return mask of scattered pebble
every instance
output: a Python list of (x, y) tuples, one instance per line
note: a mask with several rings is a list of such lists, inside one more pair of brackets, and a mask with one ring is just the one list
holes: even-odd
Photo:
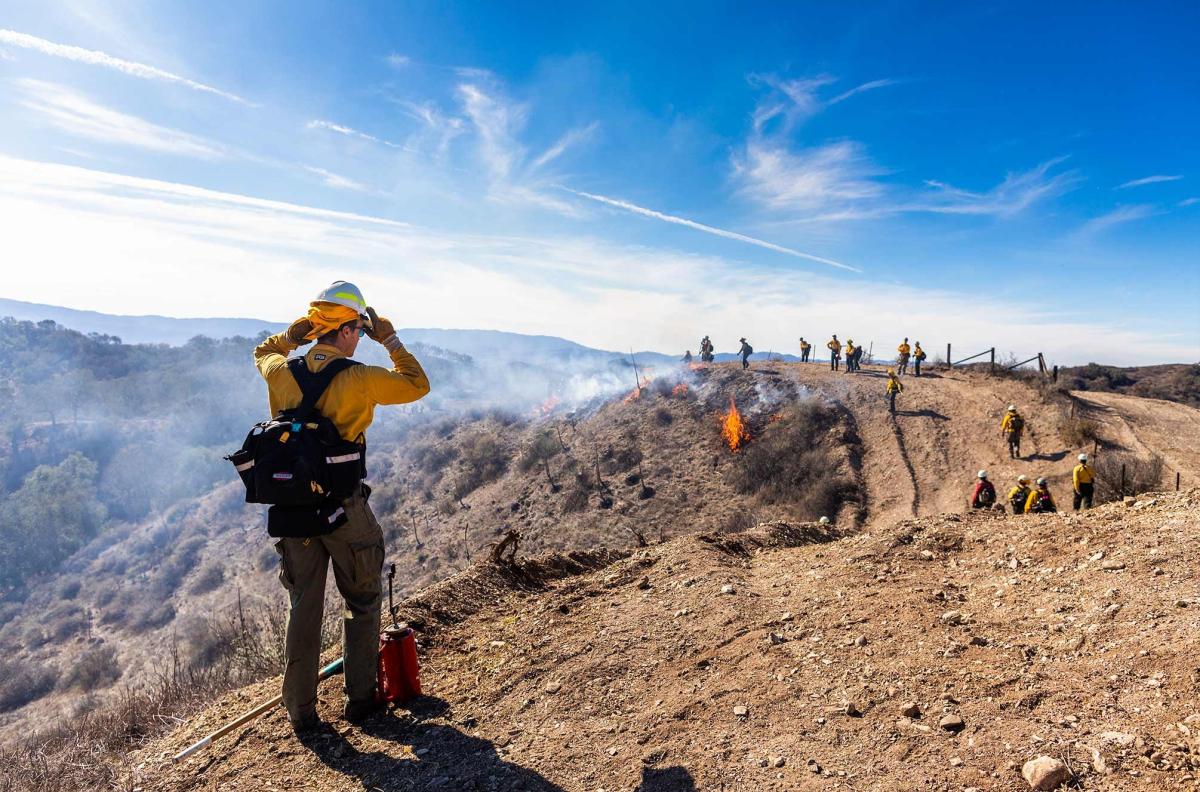
[(1047, 791), (1055, 789), (1070, 779), (1071, 774), (1065, 763), (1056, 758), (1042, 755), (1025, 763), (1022, 769), (1022, 776), (1033, 790)]

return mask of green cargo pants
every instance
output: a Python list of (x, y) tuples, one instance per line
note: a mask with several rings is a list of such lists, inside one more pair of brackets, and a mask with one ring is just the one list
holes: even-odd
[(313, 716), (316, 707), (323, 607), (328, 566), (332, 559), (336, 585), (345, 602), (343, 633), (345, 695), (350, 702), (368, 701), (374, 698), (376, 689), (381, 599), (381, 570), (384, 559), (384, 543), (381, 529), (366, 500), (361, 494), (344, 501), (348, 521), (328, 535), (310, 538), (283, 538), (274, 545), (281, 558), (279, 578), (291, 598), (286, 635), (286, 659), (282, 695), (290, 720), (295, 724)]

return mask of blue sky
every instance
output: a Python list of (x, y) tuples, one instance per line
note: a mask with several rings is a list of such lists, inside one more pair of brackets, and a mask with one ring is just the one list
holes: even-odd
[(831, 331), (891, 349), (902, 335), (963, 349), (992, 346), (1024, 356), (1043, 350), (1059, 363), (1200, 360), (1200, 56), (1200, 6), (1177, 4), (874, 4), (868, 11), (839, 4), (640, 4), (255, 3), (7, 3), (0, 10), (0, 226), (16, 275), (6, 275), (2, 296), (113, 312), (291, 318), (327, 280), (351, 278), (402, 325), (498, 328), (558, 335), (601, 347), (683, 349), (708, 332), (723, 350), (747, 334), (758, 349), (793, 349), (798, 335), (824, 340)]

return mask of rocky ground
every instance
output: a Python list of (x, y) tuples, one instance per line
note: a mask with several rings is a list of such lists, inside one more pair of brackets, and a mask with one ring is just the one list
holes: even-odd
[(507, 568), (484, 562), (404, 603), (403, 614), (421, 628), (424, 698), (360, 728), (339, 721), (340, 680), (323, 683), (321, 713), (328, 725), (301, 742), (278, 710), (180, 764), (168, 756), (278, 689), (275, 679), (238, 691), (131, 758), (128, 786), (156, 790), (308, 789), (317, 790), (955, 790), (1030, 789), (1030, 782), (1099, 790), (1195, 788), (1200, 770), (1200, 681), (1197, 565), (1200, 489), (1107, 505), (1086, 513), (1019, 517), (993, 513), (922, 516), (842, 536), (815, 524), (768, 523), (746, 533), (685, 536), (643, 549), (556, 556)]

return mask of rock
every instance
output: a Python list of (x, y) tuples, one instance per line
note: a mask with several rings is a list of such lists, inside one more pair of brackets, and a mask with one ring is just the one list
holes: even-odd
[(781, 622), (790, 622), (794, 620), (793, 614), (789, 612), (785, 612), (780, 619)]
[(735, 587), (731, 584), (724, 584), (721, 589), (721, 594), (726, 595), (733, 595), (735, 592)]
[(733, 713), (736, 717), (741, 718), (747, 718), (749, 714), (749, 710), (747, 706), (743, 705), (736, 705), (733, 709)]
[(822, 772), (822, 768), (816, 760), (810, 759), (807, 763), (807, 767), (809, 771), (813, 773), (818, 774)]
[(945, 611), (940, 617), (940, 621), (944, 624), (949, 625), (957, 625), (963, 623), (963, 616), (959, 611), (955, 610)]
[(858, 647), (863, 647), (867, 645), (868, 639), (864, 636), (860, 635), (854, 640), (854, 645)]
[(964, 764), (963, 760), (959, 757), (953, 757), (949, 760), (949, 764), (953, 767), (959, 767)]
[(1137, 738), (1132, 734), (1113, 731), (1107, 731), (1099, 734), (1099, 738), (1102, 743), (1107, 744), (1116, 745), (1120, 747), (1128, 747), (1133, 745)]
[(1124, 562), (1114, 559), (1109, 559), (1102, 564), (1102, 569), (1108, 571), (1117, 571), (1125, 569), (1126, 566)]
[(924, 560), (928, 561), (934, 559), (934, 553), (928, 550), (922, 550), (920, 553), (920, 557)]
[(1125, 496), (1122, 501), (1123, 505), (1127, 508), (1133, 506), (1137, 501), (1136, 497), (1130, 496)]
[(921, 717), (922, 712), (918, 703), (914, 702), (906, 702), (901, 709), (901, 714), (906, 717), (915, 719)]
[(843, 711), (850, 717), (862, 717), (864, 713), (862, 706), (858, 702), (851, 700), (844, 705)]
[(775, 756), (770, 759), (770, 765), (776, 768), (780, 768), (784, 767), (786, 763), (786, 759), (781, 756)]
[(1022, 769), (1022, 775), (1032, 789), (1045, 791), (1055, 789), (1067, 781), (1071, 775), (1066, 765), (1060, 759), (1042, 755), (1025, 763)]
[(545, 685), (543, 689), (546, 693), (553, 694), (558, 693), (561, 689), (561, 683), (557, 681), (551, 681)]
[(940, 719), (938, 723), (939, 727), (944, 730), (953, 733), (961, 732), (965, 727), (965, 723), (961, 717), (955, 714), (947, 714)]
[(982, 636), (976, 635), (971, 638), (969, 642), (970, 645), (980, 647), (988, 645), (988, 639)]

